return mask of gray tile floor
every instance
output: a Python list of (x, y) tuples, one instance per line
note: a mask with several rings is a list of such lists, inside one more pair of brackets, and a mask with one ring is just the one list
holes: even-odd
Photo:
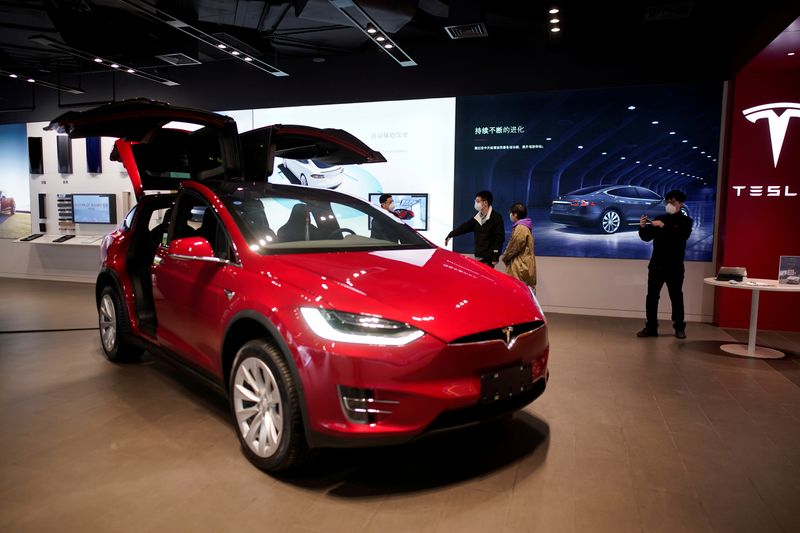
[(746, 332), (690, 323), (685, 342), (671, 337), (636, 339), (641, 320), (550, 314), (552, 380), (545, 396), (507, 423), (420, 441), (405, 447), (322, 453), (311, 471), (293, 478), (273, 478), (251, 467), (239, 452), (224, 400), (152, 358), (139, 365), (115, 365), (103, 360), (95, 330), (95, 322), (92, 285), (0, 279), (0, 332), (0, 353), (0, 531), (31, 532), (107, 531), (412, 532), (711, 531), (800, 531), (800, 334), (763, 333), (758, 342), (790, 352), (786, 359), (770, 362), (730, 357), (717, 348), (723, 341), (745, 340)]

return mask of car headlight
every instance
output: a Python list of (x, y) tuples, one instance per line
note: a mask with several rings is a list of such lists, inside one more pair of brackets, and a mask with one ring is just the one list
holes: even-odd
[(389, 320), (375, 316), (315, 308), (300, 308), (301, 314), (314, 333), (323, 338), (328, 340), (361, 344), (399, 346), (405, 345), (423, 336), (424, 332), (405, 323)]

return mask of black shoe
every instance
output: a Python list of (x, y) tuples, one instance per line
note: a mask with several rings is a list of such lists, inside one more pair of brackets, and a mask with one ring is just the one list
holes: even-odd
[(645, 328), (638, 332), (637, 332), (636, 336), (641, 338), (646, 337), (655, 337), (659, 336), (657, 330), (652, 329), (645, 327)]
[(685, 339), (686, 337), (686, 335), (685, 330), (676, 330), (675, 335), (678, 339)]

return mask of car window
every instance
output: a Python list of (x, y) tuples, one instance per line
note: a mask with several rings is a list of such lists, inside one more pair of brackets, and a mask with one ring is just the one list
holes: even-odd
[(179, 196), (171, 216), (168, 243), (178, 238), (193, 237), (202, 237), (207, 239), (213, 248), (215, 257), (220, 259), (233, 260), (234, 256), (231, 245), (230, 237), (216, 214), (207, 201), (194, 193), (185, 192)]
[(631, 198), (638, 199), (639, 195), (634, 187), (618, 187), (608, 190), (607, 194), (623, 198)]
[(640, 197), (650, 200), (659, 200), (661, 199), (660, 195), (649, 189), (642, 187), (636, 187)]
[(428, 248), (432, 245), (401, 221), (364, 201), (353, 197), (321, 189), (255, 183), (237, 184), (222, 184), (219, 196), (229, 207), (251, 250), (265, 254), (331, 250), (341, 251), (373, 249), (384, 249), (388, 247)]

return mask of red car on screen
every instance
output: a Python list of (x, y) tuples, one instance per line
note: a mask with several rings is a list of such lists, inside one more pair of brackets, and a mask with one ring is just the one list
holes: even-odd
[[(228, 397), (234, 424), (246, 458), (264, 471), (282, 471), (301, 464), (313, 448), (404, 443), (430, 432), (483, 422), (519, 410), (540, 395), (546, 387), (549, 348), (545, 318), (535, 297), (526, 285), (473, 260), (435, 246), (405, 224), (393, 223), (385, 212), (358, 198), (324, 189), (268, 183), (275, 157), (314, 159), (333, 165), (384, 162), (384, 157), (344, 131), (281, 125), (238, 134), (234, 120), (220, 115), (136, 99), (58, 117), (48, 127), (78, 137), (103, 135), (120, 137), (111, 156), (127, 167), (138, 201), (117, 230), (105, 237), (96, 289), (102, 349), (111, 361), (137, 360), (143, 351), (173, 359)], [(388, 240), (371, 240), (369, 226), (381, 217), (395, 234)], [(202, 126), (193, 132), (163, 127), (173, 120)]]

